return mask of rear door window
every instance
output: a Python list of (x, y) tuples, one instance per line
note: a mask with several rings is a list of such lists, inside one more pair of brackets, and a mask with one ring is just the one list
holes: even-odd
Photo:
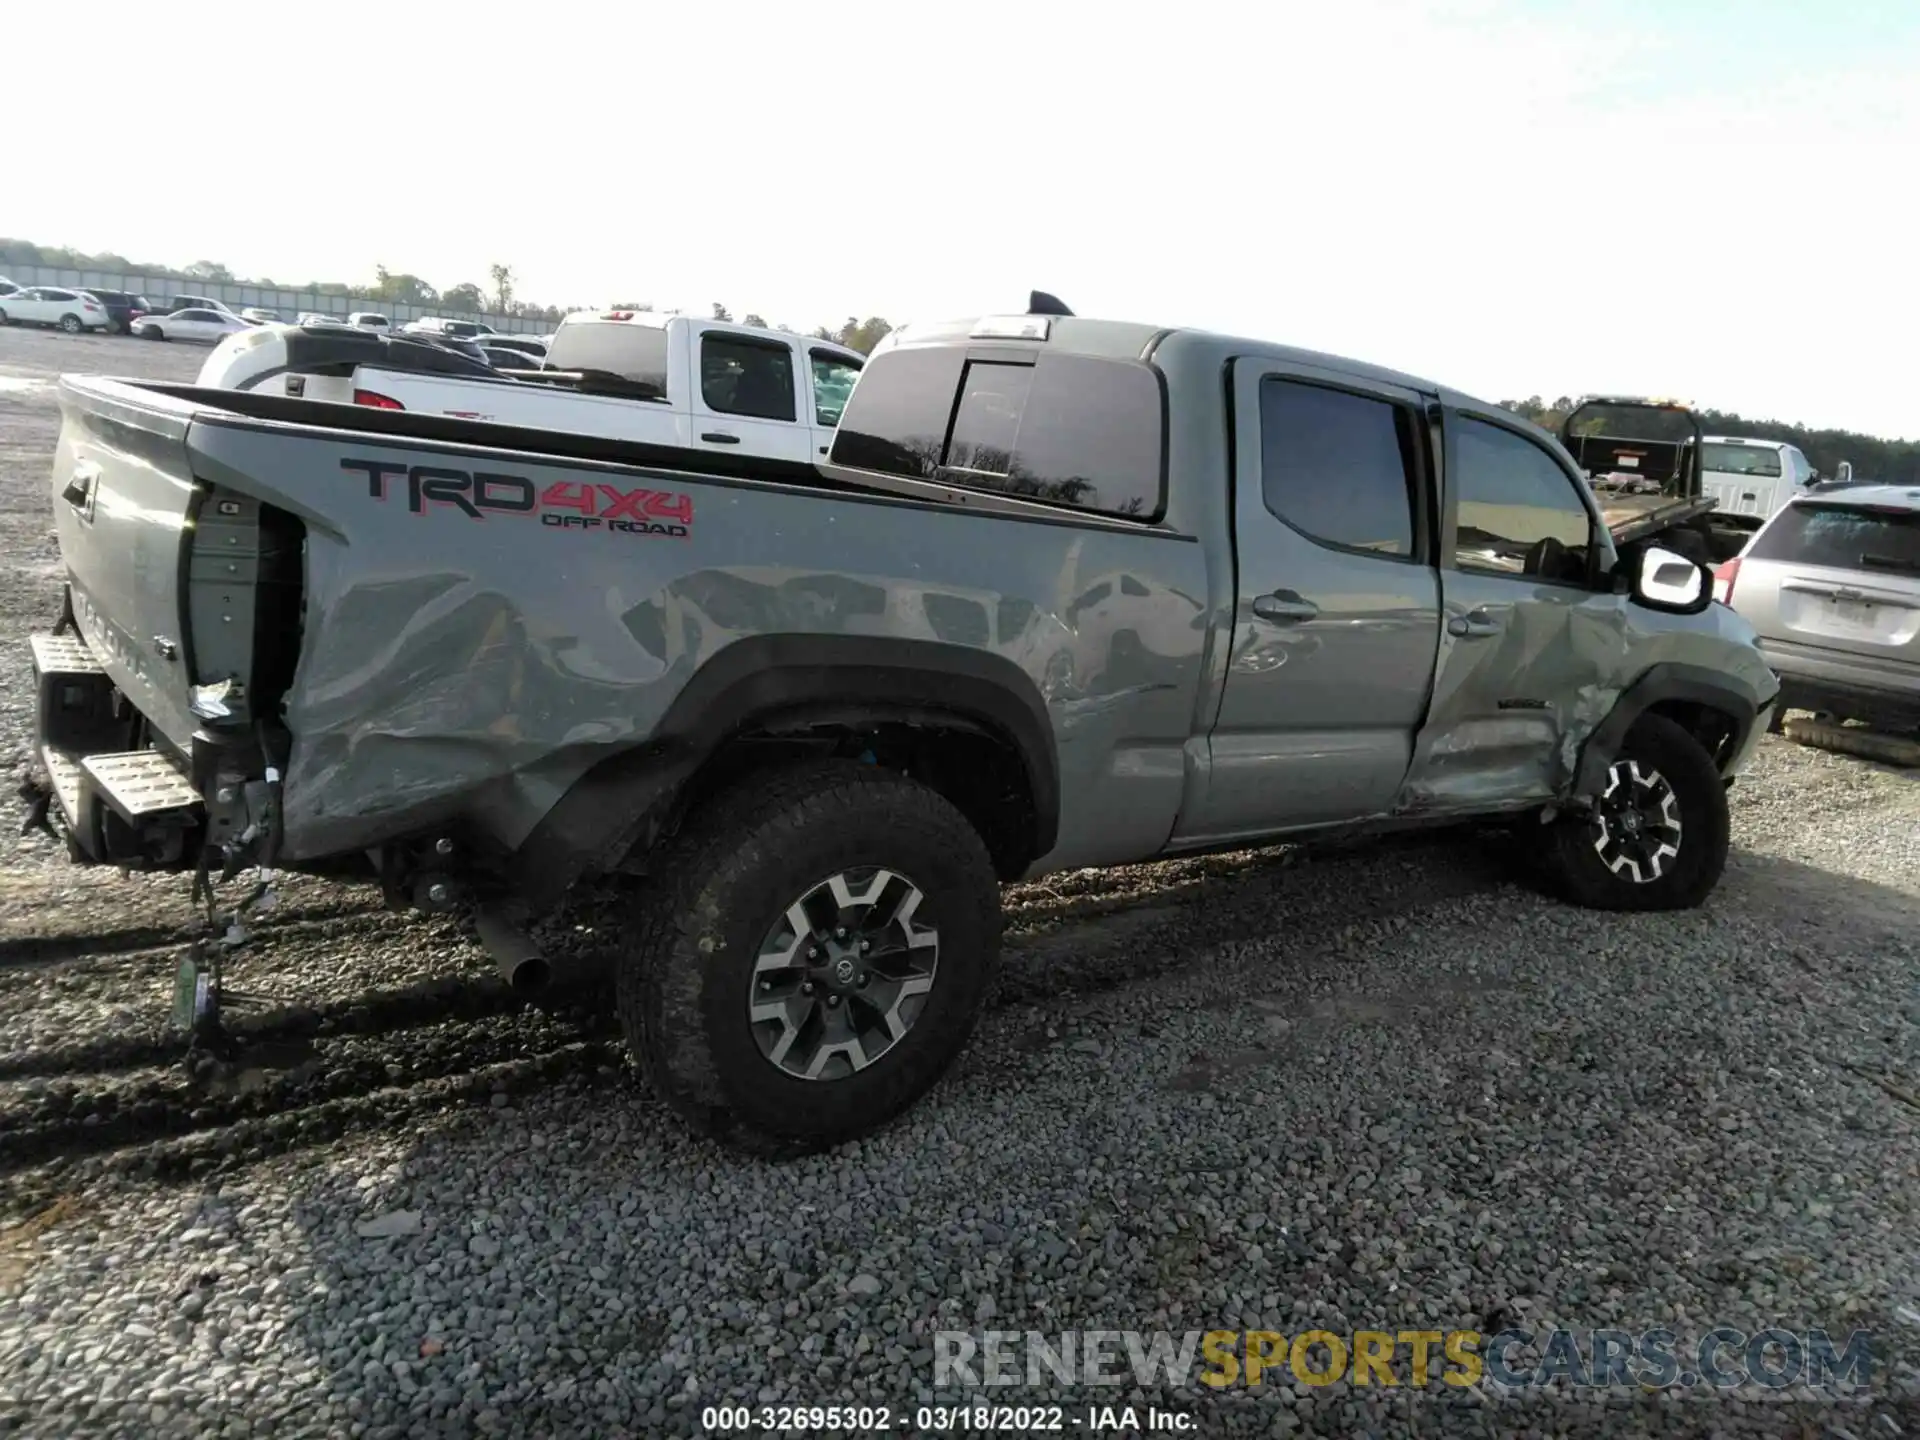
[(1846, 570), (1920, 575), (1920, 511), (1808, 502), (1791, 503), (1751, 543), (1747, 556), (1757, 560), (1779, 561)]
[(1111, 516), (1156, 520), (1163, 511), (1162, 446), (1164, 404), (1157, 376), (1143, 364), (1045, 352), (1028, 364), (1025, 356), (971, 359), (962, 347), (942, 347), (889, 351), (864, 369), (836, 433), (830, 460), (839, 465), (1053, 503)]
[(1704, 446), (1704, 469), (1714, 472), (1765, 477), (1776, 477), (1782, 474), (1781, 452), (1773, 447), (1723, 443), (1709, 443)]
[(1267, 510), (1284, 523), (1321, 544), (1387, 556), (1409, 557), (1414, 554), (1413, 486), (1415, 475), (1413, 416), (1384, 400), (1290, 380), (1268, 379), (1261, 386), (1262, 489)]
[(730, 335), (708, 334), (702, 338), (701, 355), (702, 398), (714, 412), (777, 421), (795, 421), (796, 415), (793, 352), (786, 344), (761, 342)]

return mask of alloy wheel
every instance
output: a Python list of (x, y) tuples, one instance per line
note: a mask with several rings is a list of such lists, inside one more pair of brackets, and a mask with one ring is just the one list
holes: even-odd
[(898, 1045), (919, 1017), (935, 982), (939, 956), (939, 930), (918, 918), (926, 897), (920, 888), (898, 872), (879, 867), (837, 873), (817, 883), (787, 907), (760, 945), (748, 1000), (749, 1021), (763, 1057), (789, 1075), (806, 1080), (840, 1080), (866, 1069)]

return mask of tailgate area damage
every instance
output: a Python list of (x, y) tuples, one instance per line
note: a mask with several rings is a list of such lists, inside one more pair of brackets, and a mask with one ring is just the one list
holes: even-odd
[(40, 758), (50, 782), (50, 800), (58, 806), (74, 859), (138, 868), (171, 868), (190, 862), (205, 814), (185, 768), (166, 752), (137, 746), (141, 720), (81, 639), (70, 634), (48, 633), (31, 636)]

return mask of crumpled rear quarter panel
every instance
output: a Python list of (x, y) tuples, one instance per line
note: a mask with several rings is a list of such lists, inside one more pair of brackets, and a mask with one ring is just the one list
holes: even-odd
[[(511, 848), (594, 762), (645, 741), (688, 678), (732, 642), (747, 636), (792, 633), (903, 637), (987, 650), (1013, 660), (1037, 685), (1055, 729), (1063, 803), (1056, 861), (1083, 865), (1153, 853), (1177, 813), (1206, 625), (1203, 547), (1163, 535), (1090, 529), (663, 471), (581, 467), (507, 452), (393, 445), (221, 423), (196, 425), (190, 440), (199, 477), (250, 492), (298, 515), (307, 525), (304, 638), (284, 717), (294, 739), (284, 790), (285, 856), (293, 861), (361, 848), (408, 829), (465, 817)], [(541, 493), (557, 482), (670, 492), (693, 506), (685, 537), (560, 528), (532, 516), (488, 514), (476, 519), (445, 503), (412, 514), (404, 474), (374, 499), (365, 470), (343, 469), (342, 460), (502, 474), (528, 479)]]

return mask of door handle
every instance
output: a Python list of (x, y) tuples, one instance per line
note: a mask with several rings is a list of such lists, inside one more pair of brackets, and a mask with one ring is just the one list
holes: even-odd
[(720, 444), (737, 444), (741, 442), (739, 436), (722, 432), (703, 432), (700, 437), (705, 442)]
[(62, 497), (77, 513), (79, 519), (88, 523), (92, 522), (97, 489), (101, 473), (100, 468), (90, 461), (81, 461), (75, 465), (69, 480), (62, 490)]
[(1503, 628), (1502, 621), (1479, 609), (1464, 615), (1450, 617), (1447, 624), (1448, 634), (1462, 638), (1488, 637), (1500, 633)]
[(76, 508), (84, 509), (90, 500), (92, 490), (100, 475), (99, 467), (89, 461), (80, 461), (75, 465), (67, 484), (63, 487), (62, 498)]
[(1257, 617), (1276, 623), (1295, 623), (1316, 618), (1319, 614), (1319, 607), (1292, 590), (1283, 589), (1254, 598), (1251, 607)]

